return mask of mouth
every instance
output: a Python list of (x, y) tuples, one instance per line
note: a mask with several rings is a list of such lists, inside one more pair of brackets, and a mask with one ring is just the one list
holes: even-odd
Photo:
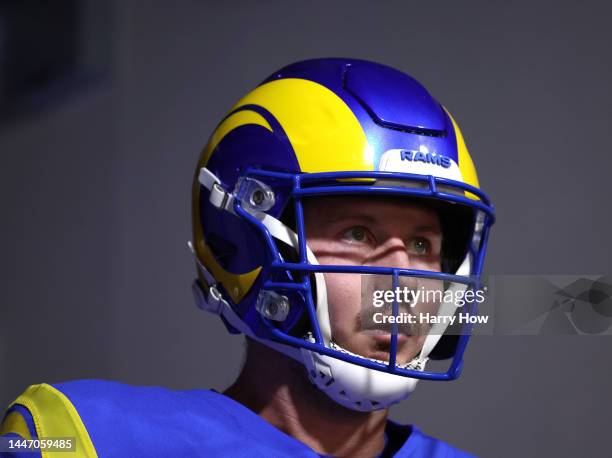
[[(388, 361), (391, 351), (392, 334), (384, 329), (374, 329), (362, 331), (362, 334), (367, 336), (370, 342), (371, 351), (367, 354), (369, 358)], [(397, 337), (396, 355), (399, 355), (409, 341), (409, 336), (403, 333), (398, 332)]]
[[(391, 343), (392, 334), (391, 334), (390, 330), (382, 329), (367, 329), (360, 332), (365, 335), (366, 335), (376, 342), (386, 342)], [(406, 341), (410, 335), (405, 333), (398, 329), (397, 337), (397, 341), (398, 345)]]

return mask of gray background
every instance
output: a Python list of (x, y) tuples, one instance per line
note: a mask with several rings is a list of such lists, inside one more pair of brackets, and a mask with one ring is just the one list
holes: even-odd
[[(612, 166), (609, 129), (612, 118), (611, 9), (605, 2), (482, 2), (351, 1), (280, 2), (124, 1), (113, 4), (111, 70), (106, 80), (72, 96), (42, 113), (0, 129), (1, 174), (0, 403), (5, 405), (29, 384), (91, 377), (178, 388), (207, 387), (222, 389), (235, 378), (242, 358), (242, 338), (227, 335), (219, 322), (193, 307), (189, 285), (195, 271), (185, 242), (190, 238), (189, 204), (191, 179), (197, 155), (217, 121), (236, 100), (275, 69), (295, 60), (321, 56), (349, 56), (376, 60), (404, 70), (423, 82), (453, 113), (461, 125), (485, 189), (494, 198), (499, 218), (492, 235), (487, 267), (492, 274), (571, 274), (611, 272), (609, 176)], [(473, 339), (467, 353), (463, 377), (452, 383), (421, 382), (412, 399), (393, 409), (393, 416), (479, 455), (488, 457), (608, 456), (612, 377), (610, 337), (480, 337)]]

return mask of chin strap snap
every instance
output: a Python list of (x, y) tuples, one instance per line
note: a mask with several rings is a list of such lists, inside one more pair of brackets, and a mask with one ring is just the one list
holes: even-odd
[(213, 276), (207, 268), (201, 263), (196, 254), (193, 245), (191, 241), (188, 241), (188, 246), (195, 258), (198, 267), (209, 286), (207, 296), (197, 279), (192, 282), (192, 290), (196, 304), (200, 309), (219, 315), (223, 315), (224, 309), (230, 307), (229, 303), (224, 299), (221, 293), (217, 288), (217, 284)]

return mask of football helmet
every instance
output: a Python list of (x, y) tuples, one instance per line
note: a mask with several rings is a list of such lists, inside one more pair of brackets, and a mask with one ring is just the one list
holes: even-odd
[[(192, 190), (193, 242), (189, 243), (196, 259), (198, 276), (192, 285), (197, 306), (220, 316), (230, 333), (242, 333), (302, 363), (311, 382), (338, 403), (353, 410), (366, 411), (386, 408), (410, 395), (418, 379), (449, 380), (459, 376), (469, 333), (469, 324), (453, 334), (443, 322), (432, 325), (417, 356), (405, 364), (397, 363), (397, 325), (392, 326), (388, 361), (374, 360), (349, 351), (334, 342), (324, 273), (330, 272), (385, 276), (395, 288), (403, 278), (423, 278), (441, 281), (447, 290), (454, 292), (477, 288), (483, 265), (489, 230), (495, 219), (490, 199), (480, 190), (476, 170), (454, 118), (413, 78), (388, 66), (357, 59), (326, 58), (298, 62), (276, 71), (237, 103), (218, 124), (198, 159)], [(305, 199), (348, 194), (414, 199), (429, 203), (440, 211), (446, 247), (441, 272), (365, 265), (320, 265), (306, 238), (303, 207)], [(425, 371), (427, 359), (448, 359), (446, 370)], [(458, 303), (440, 304), (437, 316), (456, 314)], [(477, 314), (474, 301), (463, 308), (466, 313)], [(399, 315), (398, 303), (394, 300), (390, 314)]]

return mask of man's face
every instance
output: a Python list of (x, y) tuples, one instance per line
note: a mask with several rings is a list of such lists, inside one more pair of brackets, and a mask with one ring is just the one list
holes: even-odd
[[(433, 209), (396, 198), (364, 196), (334, 196), (305, 201), (304, 214), (307, 242), (321, 265), (353, 265), (395, 267), (421, 270), (440, 271), (442, 236), (438, 214)], [(372, 359), (389, 360), (391, 323), (375, 323), (381, 320), (382, 315), (392, 315), (390, 303), (380, 308), (373, 305), (373, 294), (375, 290), (392, 290), (392, 276), (337, 273), (325, 273), (333, 342), (352, 352)], [(398, 330), (397, 363), (402, 364), (409, 362), (421, 350), (428, 329), (399, 323)], [(400, 290), (442, 290), (442, 281), (399, 276)], [(406, 303), (398, 303), (400, 312), (406, 312), (416, 316), (421, 312), (436, 314), (439, 304), (422, 300), (411, 307)]]

